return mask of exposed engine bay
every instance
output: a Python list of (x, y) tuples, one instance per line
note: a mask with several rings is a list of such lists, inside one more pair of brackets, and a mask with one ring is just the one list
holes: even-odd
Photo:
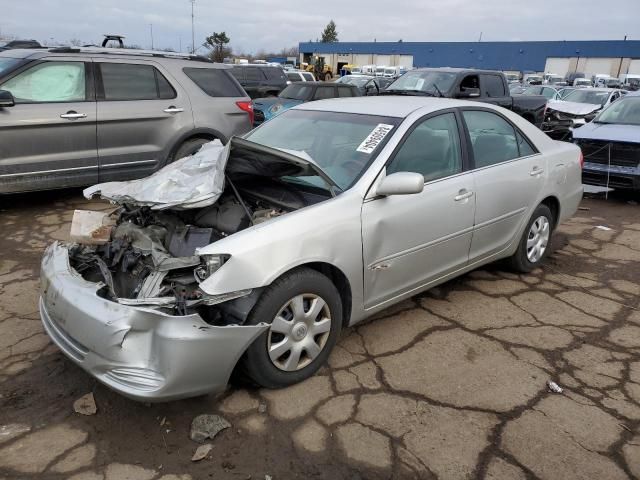
[[(252, 226), (260, 224), (328, 198), (328, 192), (302, 182), (284, 181), (276, 175), (253, 174), (245, 165), (239, 174), (237, 168), (233, 180), (228, 170), (220, 193), (213, 204), (197, 208), (172, 208), (160, 209), (135, 203), (119, 202), (120, 206), (110, 213), (104, 214), (104, 225), (110, 225), (105, 236), (105, 228), (101, 226), (93, 231), (104, 236), (102, 241), (91, 242), (78, 239), (69, 248), (69, 259), (72, 268), (88, 281), (105, 285), (98, 293), (103, 297), (122, 304), (157, 309), (173, 315), (185, 315), (197, 311), (205, 320), (215, 324), (221, 321), (219, 309), (210, 307), (251, 294), (250, 290), (224, 295), (207, 295), (198, 285), (220, 268), (225, 259), (197, 256), (197, 250)], [(292, 174), (290, 164), (286, 174)]]

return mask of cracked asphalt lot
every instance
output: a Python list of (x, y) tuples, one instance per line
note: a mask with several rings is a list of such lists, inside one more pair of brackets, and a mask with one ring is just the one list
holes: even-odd
[[(344, 333), (327, 366), (310, 380), (285, 390), (265, 391), (234, 385), (221, 397), (208, 396), (165, 404), (147, 405), (129, 401), (106, 389), (65, 358), (44, 336), (37, 311), (39, 260), (48, 241), (67, 238), (73, 208), (107, 208), (104, 203), (85, 201), (77, 190), (3, 197), (0, 217), (0, 479), (31, 478), (89, 480), (152, 479), (275, 479), (449, 479), (472, 478), (509, 479), (619, 479), (640, 477), (640, 207), (621, 200), (586, 199), (575, 217), (558, 228), (553, 240), (553, 252), (544, 268), (527, 275), (513, 275), (491, 265), (407, 301)], [(189, 460), (198, 445), (189, 440), (190, 421), (200, 413), (220, 413), (234, 425), (217, 436), (209, 456), (196, 464)], [(74, 414), (73, 401), (93, 391), (99, 411), (94, 416)], [(563, 394), (550, 393), (545, 383), (552, 378), (564, 388)]]

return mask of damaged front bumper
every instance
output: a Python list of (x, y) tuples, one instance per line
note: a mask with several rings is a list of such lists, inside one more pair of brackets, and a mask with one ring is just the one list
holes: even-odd
[(101, 297), (96, 293), (105, 285), (86, 281), (70, 267), (67, 247), (55, 242), (46, 249), (41, 268), (42, 293), (40, 300), (40, 313), (45, 330), (57, 346), (73, 361), (110, 388), (132, 399), (142, 401), (166, 401), (219, 391), (224, 389), (239, 358), (253, 341), (268, 328), (267, 324), (244, 326), (237, 325), (213, 326), (207, 323), (197, 314), (174, 316), (153, 309), (119, 304)]

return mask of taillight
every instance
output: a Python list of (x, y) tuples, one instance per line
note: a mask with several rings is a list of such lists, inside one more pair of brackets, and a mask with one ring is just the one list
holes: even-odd
[(236, 104), (240, 109), (248, 113), (249, 115), (249, 119), (251, 126), (253, 126), (254, 120), (254, 112), (253, 105), (251, 101), (237, 101)]

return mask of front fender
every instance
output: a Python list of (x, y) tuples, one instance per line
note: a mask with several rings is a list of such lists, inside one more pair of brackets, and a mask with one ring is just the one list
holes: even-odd
[(200, 288), (206, 293), (214, 295), (267, 286), (283, 274), (298, 266), (314, 262), (321, 262), (333, 265), (344, 273), (350, 283), (354, 305), (362, 305), (362, 250), (360, 216), (362, 200), (355, 192), (346, 192), (335, 198), (292, 212), (239, 232), (198, 250), (198, 255), (219, 254), (231, 255), (229, 260), (216, 272), (200, 284)]

